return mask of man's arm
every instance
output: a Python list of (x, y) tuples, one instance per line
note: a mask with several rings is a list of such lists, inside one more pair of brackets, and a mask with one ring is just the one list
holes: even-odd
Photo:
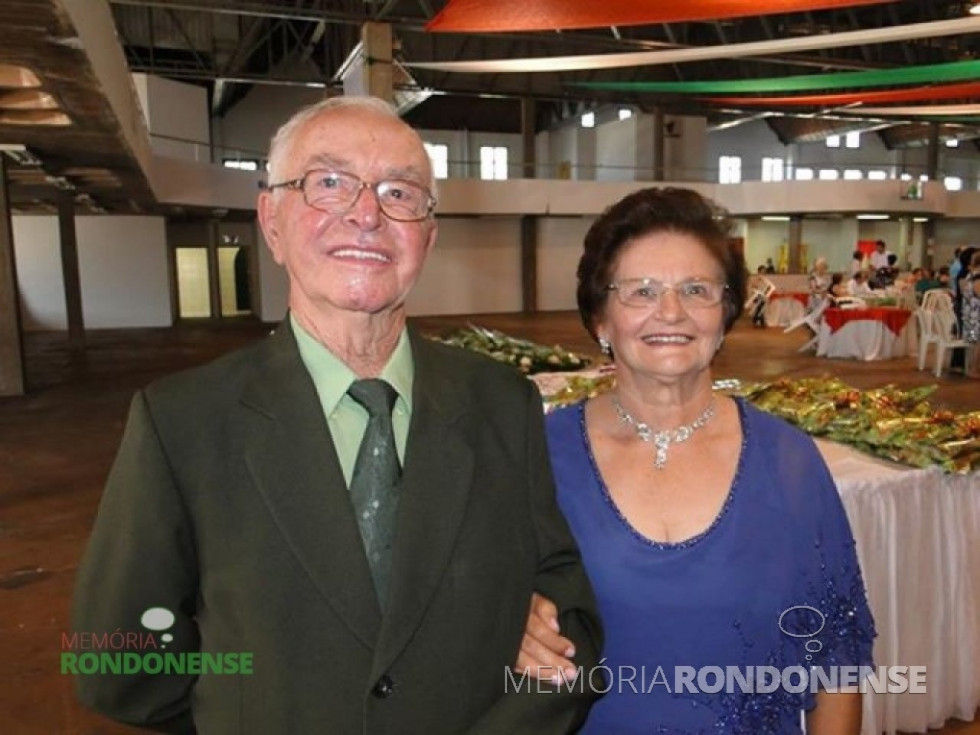
[[(100, 640), (104, 634), (122, 633), (127, 644), (125, 649), (79, 650), (74, 653), (134, 653), (138, 655), (192, 652), (199, 650), (198, 630), (193, 618), (197, 587), (196, 554), (185, 510), (143, 394), (134, 397), (122, 443), (106, 484), (95, 525), (77, 577), (73, 609), (73, 631), (79, 634), (77, 641)], [(141, 672), (130, 674), (77, 674), (76, 686), (80, 700), (93, 709), (119, 721), (166, 732), (194, 733), (190, 712), (190, 695), (196, 676), (167, 674), (152, 675)], [(148, 608), (164, 607), (175, 616), (174, 626), (164, 631), (152, 631), (142, 625), (141, 617)], [(173, 637), (171, 641), (161, 639), (165, 633)]]
[[(558, 612), (558, 626), (576, 650), (571, 662), (582, 672), (575, 681), (564, 681), (555, 686), (512, 670), (514, 681), (522, 686), (512, 686), (489, 712), (469, 731), (469, 735), (497, 735), (505, 732), (509, 735), (539, 735), (574, 732), (583, 721), (591, 704), (599, 695), (590, 687), (590, 673), (598, 664), (601, 646), (601, 632), (596, 603), (576, 545), (556, 501), (554, 485), (546, 447), (540, 398), (530, 384), (527, 435), (529, 471), (529, 496), (539, 560), (535, 586), (538, 593), (554, 603)], [(505, 672), (501, 672), (503, 689)]]

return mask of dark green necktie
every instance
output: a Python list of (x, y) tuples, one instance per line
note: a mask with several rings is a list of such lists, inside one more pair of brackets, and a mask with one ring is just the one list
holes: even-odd
[(380, 605), (384, 610), (391, 567), (391, 554), (397, 504), (397, 486), (401, 471), (392, 426), (391, 413), (397, 397), (395, 389), (384, 380), (376, 379), (356, 380), (348, 390), (349, 395), (367, 410), (369, 419), (357, 456), (350, 485), (350, 494), (360, 529)]

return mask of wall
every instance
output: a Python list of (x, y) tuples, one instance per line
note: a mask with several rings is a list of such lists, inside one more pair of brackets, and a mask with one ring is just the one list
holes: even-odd
[(158, 155), (206, 162), (211, 160), (211, 150), (210, 119), (207, 90), (200, 86), (143, 74), (134, 74), (133, 79), (151, 138), (153, 153)]
[(223, 117), (212, 120), (213, 143), (218, 149), (216, 156), (226, 155), (231, 157), (260, 158), (266, 157), (271, 137), (282, 123), (302, 107), (316, 103), (324, 98), (324, 89), (259, 84), (253, 86), (252, 90)]
[(540, 310), (573, 310), (577, 308), (575, 295), (577, 266), (582, 253), (584, 237), (595, 217), (565, 217), (563, 218), (542, 218), (538, 225), (538, 242), (539, 246), (537, 268), (538, 290), (538, 305)]
[(714, 182), (718, 180), (718, 161), (721, 155), (742, 157), (742, 181), (761, 180), (761, 161), (765, 157), (789, 158), (790, 152), (780, 141), (774, 132), (762, 121), (753, 121), (732, 127), (711, 131), (707, 137), (705, 169), (701, 180)]
[(521, 306), (520, 251), (520, 225), (518, 217), (471, 218), (440, 218), (437, 244), (429, 256), (421, 276), (407, 303), (408, 313), (415, 315), (519, 311)]
[[(84, 322), (87, 329), (169, 326), (171, 320), (165, 226), (163, 217), (104, 217), (86, 216), (75, 218)], [(14, 241), (18, 278), (23, 306), (22, 323), (26, 331), (65, 329), (67, 324), (59, 243), (57, 217), (13, 217)]]
[(61, 267), (57, 218), (50, 216), (14, 216), (12, 220), (14, 248), (18, 286), (20, 292), (21, 322), (24, 329), (28, 331), (67, 329), (66, 308)]
[[(638, 115), (622, 120), (615, 120), (594, 128), (595, 134), (595, 153), (596, 167), (593, 179), (601, 181), (630, 181), (640, 179), (650, 179), (652, 175), (652, 159), (651, 146), (638, 138)], [(637, 160), (641, 148), (648, 152), (647, 166), (643, 167), (641, 162)]]

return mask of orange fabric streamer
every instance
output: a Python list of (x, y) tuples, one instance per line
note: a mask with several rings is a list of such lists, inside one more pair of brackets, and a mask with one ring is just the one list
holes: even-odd
[(912, 88), (893, 90), (854, 92), (834, 94), (755, 97), (732, 96), (724, 97), (704, 97), (704, 101), (715, 103), (742, 106), (833, 106), (859, 103), (872, 104), (891, 102), (907, 102), (967, 98), (972, 99), (980, 96), (980, 82), (966, 82), (953, 84), (933, 86), (919, 86)]
[(695, 2), (667, 2), (659, 0), (532, 0), (451, 0), (426, 26), (426, 30), (438, 32), (489, 32), (542, 31), (698, 21), (799, 12), (879, 4), (897, 0), (699, 0)]

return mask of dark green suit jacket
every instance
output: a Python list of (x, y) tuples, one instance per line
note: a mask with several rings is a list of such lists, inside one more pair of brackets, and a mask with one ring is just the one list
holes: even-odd
[(537, 392), (518, 372), (476, 355), (412, 336), (416, 375), (394, 549), (388, 612), (381, 616), (346, 486), (313, 384), (302, 363), (287, 324), (261, 343), (151, 386), (136, 396), (77, 582), (73, 628), (83, 633), (144, 632), (139, 619), (148, 607), (165, 607), (177, 615), (166, 652), (252, 653), (252, 675), (108, 674), (78, 675), (81, 700), (115, 719), (171, 732), (286, 734), (564, 733), (575, 730), (592, 699), (587, 686), (556, 692), (536, 684), (518, 693), (507, 668), (516, 657), (534, 589), (558, 603), (563, 630), (578, 646), (577, 664), (595, 665), (599, 646), (597, 612), (576, 548), (555, 502)]

